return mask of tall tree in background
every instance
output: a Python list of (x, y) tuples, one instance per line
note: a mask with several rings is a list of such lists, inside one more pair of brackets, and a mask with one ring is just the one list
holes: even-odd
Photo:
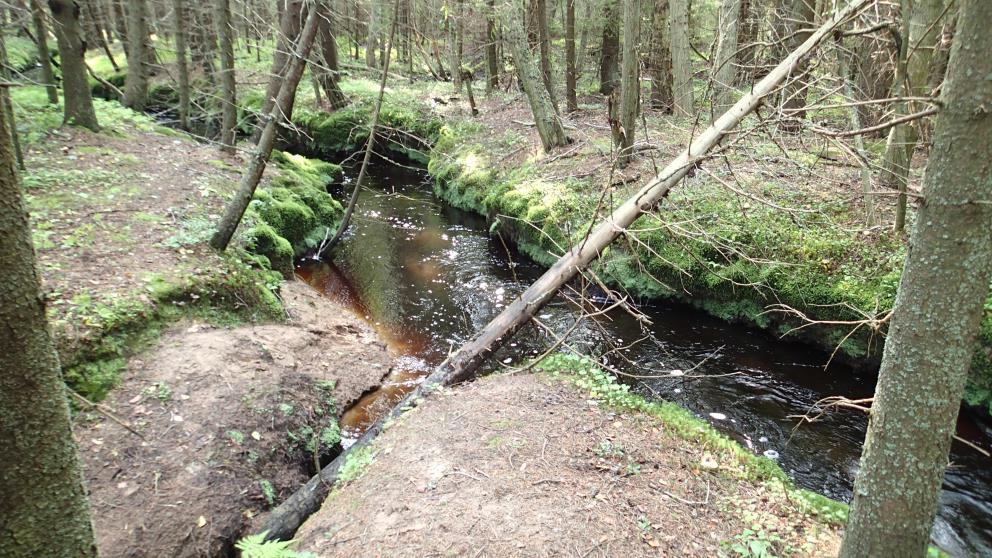
[[(926, 97), (929, 93), (929, 81), (933, 57), (938, 45), (941, 29), (939, 20), (944, 8), (944, 0), (903, 0), (903, 40), (899, 50), (899, 57), (892, 97)], [(904, 229), (906, 217), (907, 197), (906, 193), (913, 153), (918, 139), (920, 122), (903, 124), (892, 128), (888, 135), (884, 160), (884, 170), (881, 176), (881, 187), (899, 191), (894, 228), (897, 232)], [(910, 108), (918, 105), (908, 102), (896, 103), (895, 117), (908, 114)]]
[(59, 98), (54, 74), (51, 62), (48, 44), (48, 33), (47, 26), (45, 22), (45, 14), (40, 0), (30, 0), (30, 6), (35, 33), (35, 39), (38, 51), (42, 82), (44, 82), (49, 103), (54, 104), (58, 104)]
[(992, 38), (987, 27), (992, 18), (992, 3), (987, 0), (959, 0), (959, 21), (942, 98), (944, 109), (938, 118), (923, 191), (924, 202), (919, 213), (891, 319), (860, 468), (841, 552), (841, 557), (925, 557), (964, 386), (992, 274), (992, 205), (990, 201), (992, 166), (992, 55)]
[(286, 73), (276, 99), (274, 100), (268, 113), (263, 113), (262, 119), (263, 123), (257, 144), (248, 166), (242, 176), (238, 191), (227, 207), (216, 232), (211, 238), (210, 245), (218, 251), (226, 250), (252, 198), (266, 167), (275, 143), (277, 131), (282, 124), (288, 121), (289, 113), (281, 109), (286, 106), (291, 107), (317, 33), (320, 7), (328, 0), (316, 0), (317, 6), (309, 11), (295, 47), (288, 50), (291, 55)]
[[(816, 0), (783, 0), (785, 7), (785, 19), (782, 40), (782, 53), (790, 52), (799, 46), (811, 35), (816, 11)], [(808, 87), (806, 77), (808, 63), (804, 59), (797, 67), (783, 89), (781, 96), (781, 108), (786, 112), (788, 117), (782, 121), (782, 129), (786, 131), (795, 132), (801, 127), (801, 120), (805, 118), (805, 110)]]
[[(280, 19), (280, 23), (276, 49), (274, 53), (261, 114), (266, 115), (270, 113), (275, 105), (284, 81), (285, 76), (293, 59), (292, 52), (301, 32), (301, 22), (305, 16), (306, 6), (303, 0), (283, 0), (279, 3), (284, 2)], [(257, 144), (262, 130), (258, 130), (253, 139)], [(287, 101), (292, 105), (292, 98)]]
[(319, 80), (327, 98), (328, 105), (332, 110), (344, 107), (349, 103), (341, 88), (339, 84), (340, 71), (338, 59), (336, 39), (332, 31), (332, 24), (330, 7), (324, 2), (319, 5), (318, 39), (321, 49), (324, 66), (320, 72)]
[(454, 8), (450, 5), (447, 19), (448, 35), (449, 62), (451, 71), (452, 81), (455, 93), (459, 93), (462, 88), (462, 56), (461, 49), (462, 17), (462, 2), (459, 0), (454, 3)]
[(188, 28), (186, 19), (187, 15), (185, 0), (172, 0), (174, 29), (173, 33), (176, 51), (176, 59), (179, 100), (179, 113), (180, 127), (185, 130), (189, 130), (189, 121), (191, 98), (189, 71), (187, 60), (187, 34)]
[(488, 94), (499, 86), (499, 64), (497, 46), (498, 39), (497, 35), (495, 7), (495, 0), (487, 0), (486, 7), (486, 35), (487, 85), (486, 90)]
[(566, 88), (565, 94), (566, 98), (566, 111), (571, 112), (578, 110), (576, 94), (576, 84), (577, 78), (576, 69), (575, 4), (575, 0), (566, 0), (566, 6), (565, 42)]
[(713, 61), (712, 80), (712, 88), (713, 110), (716, 115), (722, 114), (733, 102), (732, 88), (736, 82), (736, 77), (738, 41), (742, 0), (722, 0), (719, 11), (717, 47)]
[(641, 16), (639, 0), (624, 0), (624, 10), (623, 14), (624, 28), (623, 52), (619, 112), (619, 117), (614, 121), (613, 128), (614, 142), (619, 152), (618, 164), (625, 167), (631, 159), (636, 127), (636, 120), (639, 110), (640, 94), (638, 46), (640, 31), (640, 22)]
[(599, 74), (600, 78), (600, 94), (609, 95), (619, 84), (619, 58), (620, 54), (619, 33), (620, 21), (619, 0), (605, 0), (603, 7), (603, 26)]
[(536, 5), (537, 26), (540, 57), (541, 73), (543, 82), (553, 105), (557, 111), (557, 99), (555, 91), (552, 69), (550, 50), (550, 32), (547, 15), (547, 4), (546, 0), (532, 0)]
[(230, 0), (216, 0), (216, 22), (219, 41), (220, 58), (221, 62), (219, 75), (221, 87), (220, 100), (222, 107), (222, 120), (220, 138), (222, 152), (233, 153), (235, 149), (237, 118), (235, 66), (234, 51), (234, 31), (231, 19)]
[(146, 0), (134, 0), (127, 5), (127, 21), (128, 35), (127, 50), (128, 68), (125, 85), (123, 104), (135, 110), (142, 111), (148, 102), (149, 72), (149, 67), (151, 60), (148, 25), (148, 5)]
[[(48, 327), (27, 212), (16, 172), (9, 138), (0, 133), (0, 281), (4, 285), (0, 293), (0, 371), (0, 447), (4, 447), (4, 460), (0, 483), (3, 504), (0, 508), (0, 556), (12, 558), (31, 558), (43, 556), (86, 558), (97, 556), (86, 493), (75, 444), (71, 433), (69, 412), (57, 354)], [(6, 108), (0, 105), (0, 130), (7, 126)]]
[(558, 147), (566, 145), (570, 142), (541, 77), (541, 73), (532, 55), (524, 33), (524, 26), (516, 7), (512, 5), (503, 5), (499, 11), (503, 29), (520, 79), (528, 99), (543, 148), (546, 152)]
[(674, 112), (679, 115), (685, 116), (694, 114), (692, 71), (689, 55), (690, 49), (688, 0), (669, 0), (669, 30), (672, 76), (672, 88), (674, 103)]
[(368, 7), (369, 16), (366, 37), (366, 46), (365, 58), (367, 67), (375, 69), (377, 65), (375, 52), (377, 47), (377, 39), (379, 31), (380, 21), (380, 16), (378, 6), (379, 2), (371, 1)]
[(672, 58), (670, 50), (670, 29), (668, 16), (669, 0), (654, 0), (654, 5), (649, 62), (649, 69), (651, 76), (651, 106), (665, 114), (672, 114), (674, 102), (672, 87), (673, 82), (672, 69)]
[(49, 7), (55, 22), (55, 32), (59, 50), (63, 82), (64, 112), (64, 123), (88, 128), (97, 131), (99, 127), (93, 104), (84, 58), (84, 49), (79, 22), (80, 8), (73, 0), (49, 0)]

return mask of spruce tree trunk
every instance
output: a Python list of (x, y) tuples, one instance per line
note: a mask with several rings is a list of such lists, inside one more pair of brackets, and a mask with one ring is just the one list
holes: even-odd
[(565, 132), (559, 117), (541, 78), (541, 73), (532, 56), (523, 32), (524, 27), (517, 10), (512, 6), (503, 6), (500, 10), (501, 21), (519, 77), (529, 101), (543, 148), (547, 152), (557, 147), (567, 145), (570, 141)]
[(270, 75), (266, 90), (266, 94), (261, 113), (263, 115), (269, 114), (273, 108), (291, 60), (291, 52), (300, 35), (301, 23), (304, 16), (304, 0), (288, 0), (281, 17), (277, 47), (273, 55), (273, 62), (270, 68)]
[(79, 6), (72, 0), (49, 0), (49, 7), (55, 22), (55, 32), (60, 55), (63, 84), (64, 110), (64, 124), (85, 127), (95, 131), (99, 129), (93, 103), (84, 61), (84, 53), (79, 22)]
[[(853, 71), (857, 77), (856, 90), (859, 94), (858, 100), (873, 100), (887, 98), (890, 93), (894, 77), (893, 69), (896, 65), (898, 57), (898, 50), (894, 48), (895, 43), (890, 33), (881, 32), (876, 34), (863, 36), (856, 40), (854, 51), (857, 55), (853, 60)], [(889, 115), (887, 105), (879, 103), (865, 103), (858, 106), (860, 120), (865, 127), (875, 126), (883, 122)], [(897, 19), (898, 15), (896, 2), (874, 4), (869, 9), (870, 21), (892, 21)], [(882, 132), (876, 132), (866, 137), (880, 137)]]
[(565, 56), (566, 66), (566, 112), (573, 112), (578, 110), (576, 92), (576, 86), (577, 76), (576, 72), (575, 15), (575, 0), (566, 0), (565, 44), (566, 50)]
[(577, 81), (582, 74), (585, 68), (589, 34), (592, 16), (592, 6), (593, 2), (590, 0), (586, 0), (584, 15), (581, 22), (581, 31), (579, 40), (579, 44), (576, 56), (576, 67)]
[(547, 16), (547, 5), (546, 0), (533, 0), (537, 5), (537, 23), (540, 58), (541, 73), (543, 82), (552, 104), (557, 112), (558, 106), (553, 79), (550, 52), (550, 33)]
[(670, 48), (670, 29), (668, 16), (669, 0), (654, 0), (654, 9), (652, 25), (652, 42), (650, 58), (651, 86), (651, 106), (665, 114), (669, 114), (673, 112), (674, 103), (672, 87), (673, 82), (672, 67), (672, 58)]
[[(71, 432), (69, 412), (57, 354), (49, 332), (32, 243), (28, 217), (8, 141), (0, 137), (0, 286), (0, 371), (0, 445), (4, 453), (0, 486), (3, 502), (0, 506), (0, 555), (9, 558), (32, 558), (44, 556), (87, 558), (97, 556), (86, 493), (76, 448)], [(7, 126), (6, 109), (0, 105), (0, 130)], [(60, 10), (71, 10), (71, 6), (55, 6)]]
[(736, 78), (738, 39), (742, 0), (722, 0), (720, 10), (718, 26), (719, 30), (716, 51), (713, 62), (712, 77), (713, 99), (713, 112), (718, 115), (733, 104), (733, 91)]
[(368, 67), (373, 69), (377, 67), (375, 51), (377, 47), (377, 39), (379, 24), (380, 26), (378, 11), (378, 2), (374, 0), (369, 5), (369, 19), (366, 36), (366, 45), (365, 60)]
[(187, 39), (188, 27), (186, 22), (187, 12), (184, 0), (172, 0), (174, 24), (174, 37), (176, 50), (179, 97), (179, 117), (181, 130), (189, 130), (190, 104), (191, 106), (190, 95), (189, 68), (187, 60)]
[(487, 85), (486, 90), (487, 94), (499, 87), (499, 63), (497, 51), (497, 40), (495, 6), (495, 0), (487, 0), (486, 15), (486, 31), (487, 41), (486, 48), (487, 70)]
[(684, 117), (694, 115), (692, 71), (689, 55), (690, 51), (689, 36), (689, 21), (688, 0), (669, 0), (669, 31), (672, 74), (673, 112)]
[(128, 40), (127, 49), (128, 69), (125, 84), (123, 104), (137, 111), (143, 111), (147, 104), (148, 98), (148, 67), (151, 61), (151, 55), (149, 51), (148, 13), (147, 0), (134, 0), (129, 3), (127, 8), (128, 26)]
[(32, 17), (36, 35), (35, 39), (38, 51), (39, 61), (42, 81), (45, 86), (49, 103), (58, 105), (59, 98), (50, 56), (48, 44), (48, 32), (41, 0), (30, 0)]
[(741, 85), (753, 83), (756, 70), (756, 63), (759, 47), (755, 43), (757, 42), (761, 19), (761, 13), (760, 2), (753, 0), (741, 0), (740, 21), (738, 35), (738, 68), (736, 74), (736, 84)]
[(619, 152), (619, 164), (625, 167), (629, 162), (632, 155), (632, 148), (635, 140), (636, 120), (639, 110), (640, 92), (638, 46), (640, 31), (640, 0), (624, 0), (624, 24), (623, 61), (621, 81), (621, 95), (619, 120), (620, 128), (614, 139)]
[(620, 18), (619, 9), (619, 0), (605, 0), (603, 11), (603, 18), (604, 24), (602, 36), (600, 67), (600, 94), (610, 95), (619, 84), (619, 58), (620, 54), (619, 35)]
[(347, 105), (348, 101), (340, 87), (339, 82), (340, 71), (337, 51), (336, 40), (331, 27), (331, 14), (329, 6), (325, 3), (318, 15), (319, 19), (318, 38), (325, 67), (320, 73), (319, 80), (327, 97), (328, 106), (334, 111)]
[[(929, 94), (929, 80), (933, 55), (938, 45), (941, 29), (938, 18), (943, 10), (943, 0), (915, 0), (911, 6), (904, 5), (904, 36), (909, 38), (901, 47), (896, 82), (891, 96), (925, 96)], [(905, 225), (907, 205), (907, 189), (913, 153), (919, 137), (919, 126), (923, 123), (919, 121), (895, 126), (889, 131), (884, 158), (884, 170), (881, 176), (881, 186), (888, 189), (899, 190), (900, 194), (897, 199), (895, 230), (902, 231)], [(917, 103), (897, 103), (894, 117), (903, 116), (922, 108)]]
[(942, 98), (945, 106), (938, 118), (923, 191), (925, 201), (920, 210), (893, 311), (860, 468), (841, 553), (841, 557), (924, 557), (927, 549), (958, 411), (992, 274), (992, 209), (989, 178), (992, 173), (992, 98), (992, 38), (987, 29), (992, 17), (992, 3), (985, 0), (959, 0), (959, 24)]
[[(796, 69), (790, 80), (783, 89), (781, 101), (781, 108), (788, 113), (788, 118), (784, 120), (781, 129), (790, 132), (797, 132), (801, 127), (801, 122), (805, 117), (805, 109), (808, 90), (806, 79), (807, 68), (808, 64), (804, 60)], [(783, 46), (785, 52), (791, 51), (809, 37), (815, 16), (815, 0), (786, 0), (790, 3), (786, 23), (786, 34)]]
[(308, 11), (306, 21), (295, 48), (289, 49), (293, 52), (285, 78), (270, 111), (263, 116), (263, 125), (259, 139), (248, 166), (242, 176), (238, 192), (229, 204), (215, 234), (211, 238), (210, 245), (218, 251), (224, 251), (230, 242), (253, 196), (271, 155), (280, 125), (285, 122), (288, 115), (280, 107), (291, 106), (304, 71), (317, 31), (319, 18), (318, 13), (327, 0), (317, 0), (314, 9)]
[(461, 92), (462, 86), (462, 74), (461, 70), (462, 64), (460, 48), (461, 20), (461, 2), (457, 2), (457, 8), (449, 14), (447, 23), (448, 27), (448, 48), (450, 69), (454, 91), (456, 94)]
[(228, 153), (234, 153), (235, 149), (237, 120), (236, 87), (233, 29), (231, 18), (230, 0), (216, 0), (216, 22), (219, 41), (220, 59), (220, 70), (219, 75), (221, 87), (220, 94), (220, 100), (222, 107), (222, 119), (220, 135), (221, 151)]

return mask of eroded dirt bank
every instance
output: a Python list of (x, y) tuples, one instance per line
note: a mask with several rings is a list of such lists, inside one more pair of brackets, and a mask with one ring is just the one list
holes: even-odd
[(334, 491), (323, 506), (297, 533), (298, 549), (322, 556), (714, 556), (734, 545), (766, 540), (770, 550), (802, 556), (835, 556), (839, 543), (838, 531), (817, 521), (775, 485), (741, 479), (739, 465), (724, 454), (676, 435), (660, 420), (641, 414), (618, 414), (589, 400), (579, 390), (546, 375), (520, 374), (489, 377), (448, 392), (411, 412), (376, 440), (371, 464), (355, 463), (349, 476), (359, 477)]
[(336, 453), (339, 437), (336, 419), (341, 411), (378, 382), (388, 370), (390, 358), (373, 333), (353, 316), (321, 298), (306, 285), (290, 281), (281, 290), (292, 318), (285, 324), (244, 326), (231, 329), (186, 322), (164, 335), (155, 347), (129, 361), (121, 384), (103, 404), (139, 433), (141, 437), (103, 415), (76, 424), (75, 432), (88, 479), (99, 548), (103, 556), (224, 556), (238, 538), (250, 531), (253, 519), (308, 479), (318, 459)]

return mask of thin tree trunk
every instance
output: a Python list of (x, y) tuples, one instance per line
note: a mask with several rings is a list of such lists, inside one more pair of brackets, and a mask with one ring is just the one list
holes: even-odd
[[(24, 160), (20, 142), (16, 127), (16, 123), (9, 88), (5, 86), (0, 86), (0, 100), (3, 104), (6, 112), (8, 116), (6, 120), (7, 127), (7, 131), (15, 156), (17, 166), (21, 171), (25, 170)], [(0, 36), (0, 77), (6, 82), (12, 82), (9, 68), (9, 61), (5, 41), (1, 33)]]
[(638, 46), (640, 31), (640, 0), (624, 0), (624, 25), (623, 60), (621, 80), (619, 126), (615, 133), (614, 142), (619, 151), (619, 164), (624, 167), (629, 163), (636, 134), (636, 120), (639, 112), (640, 92)]
[(652, 25), (652, 42), (650, 58), (651, 84), (651, 106), (665, 114), (672, 114), (674, 103), (672, 89), (673, 80), (671, 51), (669, 45), (670, 33), (668, 17), (669, 0), (654, 0), (654, 9)]
[[(317, 8), (309, 11), (297, 45), (290, 49), (293, 53), (286, 75), (272, 109), (264, 115), (262, 132), (249, 164), (242, 177), (238, 192), (228, 206), (217, 230), (210, 240), (211, 246), (220, 252), (225, 250), (234, 234), (262, 176), (273, 149), (278, 129), (285, 120), (286, 115), (279, 107), (291, 105), (306, 65), (317, 31), (319, 18)], [(318, 5), (327, 0), (317, 0)]]
[(519, 77), (529, 101), (544, 151), (548, 152), (557, 147), (566, 145), (571, 142), (565, 132), (559, 117), (541, 77), (541, 73), (532, 56), (523, 32), (523, 26), (516, 9), (511, 6), (500, 10), (501, 20)]
[(992, 125), (987, 107), (992, 105), (992, 42), (987, 25), (992, 19), (992, 3), (985, 0), (959, 0), (959, 24), (943, 95), (944, 109), (938, 119), (923, 191), (926, 202), (921, 206), (892, 314), (862, 458), (840, 557), (926, 557), (957, 416), (992, 275), (992, 205), (988, 204), (990, 162), (992, 158)]
[(123, 104), (137, 111), (143, 111), (148, 101), (148, 68), (151, 56), (148, 50), (149, 33), (147, 25), (148, 9), (147, 0), (134, 0), (129, 3), (127, 10), (128, 22), (128, 46), (127, 50), (128, 68), (125, 85)]
[(92, 21), (91, 28), (95, 42), (104, 52), (110, 62), (114, 72), (118, 72), (120, 69), (111, 51), (105, 36), (100, 16), (99, 7), (99, 2), (96, 0), (86, 0), (83, 6), (87, 13), (84, 15), (84, 19), (88, 19)]
[[(0, 139), (0, 282), (0, 327), (4, 332), (0, 339), (0, 441), (4, 454), (3, 473), (0, 477), (0, 492), (4, 498), (0, 509), (0, 555), (13, 558), (52, 556), (95, 558), (97, 554), (82, 472), (71, 430), (69, 412), (57, 354), (48, 327), (27, 212), (8, 140)], [(0, 107), (0, 129), (8, 127), (6, 107)], [(58, 11), (72, 10), (73, 6), (59, 2)]]
[(487, 70), (487, 83), (486, 90), (487, 94), (499, 87), (499, 64), (497, 50), (496, 18), (495, 13), (495, 0), (487, 0), (486, 15), (486, 35), (487, 39), (486, 48)]
[(576, 56), (576, 81), (580, 78), (585, 68), (587, 54), (589, 31), (591, 26), (592, 12), (592, 6), (593, 2), (590, 0), (585, 0), (585, 7), (584, 16), (581, 23), (581, 30), (578, 49)]
[(761, 20), (760, 9), (760, 3), (756, 0), (742, 0), (740, 11), (740, 25), (738, 35), (738, 70), (736, 74), (736, 84), (747, 84), (752, 82), (755, 74), (758, 49), (757, 43)]
[(320, 17), (318, 33), (318, 37), (325, 68), (320, 71), (319, 80), (327, 97), (328, 106), (334, 111), (347, 105), (348, 101), (340, 87), (339, 82), (340, 69), (338, 59), (336, 41), (331, 29), (330, 7), (328, 6), (317, 15)]
[(49, 6), (56, 24), (54, 27), (60, 55), (63, 84), (64, 110), (64, 124), (85, 127), (95, 131), (99, 129), (85, 67), (84, 53), (79, 22), (79, 6), (72, 0), (49, 0)]
[(713, 97), (713, 109), (715, 114), (719, 114), (733, 103), (733, 90), (736, 79), (738, 36), (742, 0), (722, 0), (720, 8), (719, 29), (716, 52), (713, 61), (712, 77)]
[(222, 120), (220, 136), (221, 151), (233, 154), (235, 150), (237, 119), (236, 85), (233, 35), (234, 31), (231, 20), (230, 0), (216, 0), (216, 22), (219, 40), (220, 60), (220, 71), (219, 75), (221, 86), (220, 94), (222, 107)]
[(30, 0), (31, 6), (32, 17), (36, 35), (35, 40), (37, 47), (42, 81), (45, 86), (48, 98), (50, 104), (58, 104), (59, 98), (50, 56), (48, 44), (48, 32), (43, 8), (40, 0)]
[(542, 80), (547, 91), (552, 104), (557, 112), (558, 106), (553, 79), (550, 55), (550, 33), (547, 16), (547, 5), (546, 0), (534, 0), (537, 5), (537, 22), (541, 72)]
[(602, 38), (600, 66), (600, 94), (610, 95), (619, 83), (619, 0), (605, 0), (603, 15), (604, 24)]
[[(592, 262), (643, 213), (652, 209), (694, 168), (719, 141), (781, 84), (798, 63), (854, 13), (872, 0), (853, 0), (849, 5), (836, 13), (803, 44), (786, 58), (705, 131), (695, 137), (689, 147), (665, 167), (661, 173), (652, 179), (572, 248), (469, 342), (462, 346), (431, 373), (424, 381), (389, 412), (374, 423), (357, 441), (269, 514), (262, 527), (269, 539), (289, 540), (304, 521), (320, 507), (352, 452), (361, 451), (381, 432), (385, 424), (394, 420), (442, 387), (471, 379), (482, 363), (505, 343), (545, 305), (554, 297), (558, 290)], [(511, 48), (527, 50), (525, 38), (517, 16), (504, 11), (502, 15)], [(535, 67), (533, 72), (535, 81), (540, 80)]]
[(575, 0), (566, 0), (565, 44), (566, 50), (565, 58), (566, 62), (566, 108), (567, 112), (573, 112), (578, 110), (576, 91), (576, 85), (577, 77), (576, 72), (575, 31)]
[[(903, 43), (900, 48), (900, 57), (892, 97), (916, 97), (929, 95), (929, 79), (933, 55), (938, 45), (941, 27), (938, 19), (943, 10), (943, 0), (917, 0), (910, 5), (904, 0), (903, 11)], [(905, 226), (907, 206), (907, 189), (913, 154), (919, 137), (919, 123), (907, 123), (892, 128), (888, 134), (881, 184), (882, 188), (898, 190), (895, 225), (895, 231), (902, 231)], [(895, 117), (904, 116), (915, 109), (912, 103), (897, 103)]]
[[(369, 134), (366, 144), (362, 163), (348, 205), (336, 232), (332, 238), (318, 249), (315, 257), (320, 258), (335, 247), (342, 237), (349, 224), (355, 209), (375, 144), (378, 125), (388, 77), (388, 71), (391, 57), (385, 57), (383, 61), (383, 70), (381, 75), (378, 94), (372, 115)], [(390, 30), (387, 49), (391, 51), (396, 29), (395, 12), (394, 17)], [(395, 8), (398, 12), (399, 0), (396, 0)]]
[(366, 36), (366, 50), (365, 55), (366, 65), (370, 68), (376, 68), (377, 66), (375, 53), (377, 45), (378, 26), (380, 25), (378, 13), (378, 2), (374, 0), (369, 5), (369, 19)]
[(187, 12), (185, 0), (172, 0), (173, 9), (174, 33), (176, 52), (179, 95), (179, 113), (180, 127), (184, 130), (189, 130), (190, 102), (190, 92), (189, 69), (187, 61), (187, 26), (186, 22)]
[[(786, 112), (788, 116), (782, 123), (781, 129), (790, 132), (798, 132), (801, 127), (801, 122), (805, 117), (805, 110), (808, 87), (806, 80), (807, 65), (804, 61), (797, 69), (795, 73), (783, 89), (781, 104), (782, 110)], [(815, 17), (815, 0), (787, 0), (792, 3), (786, 26), (787, 34), (784, 46), (785, 50), (791, 50), (797, 45), (802, 43), (809, 36), (812, 23)]]
[(462, 64), (461, 55), (459, 47), (459, 40), (461, 23), (461, 1), (456, 4), (458, 8), (450, 13), (447, 20), (449, 61), (454, 92), (460, 93), (462, 86), (462, 74), (461, 70)]
[[(289, 0), (280, 19), (280, 27), (277, 48), (273, 55), (273, 60), (270, 70), (270, 75), (262, 108), (261, 115), (268, 115), (276, 105), (276, 101), (281, 92), (284, 81), (284, 77), (292, 63), (292, 51), (300, 36), (301, 22), (306, 9), (303, 0)], [(260, 128), (253, 138), (257, 144), (262, 133)]]
[(673, 109), (676, 114), (686, 116), (694, 114), (692, 71), (689, 55), (690, 50), (689, 37), (689, 23), (688, 0), (669, 0), (669, 32), (672, 74)]

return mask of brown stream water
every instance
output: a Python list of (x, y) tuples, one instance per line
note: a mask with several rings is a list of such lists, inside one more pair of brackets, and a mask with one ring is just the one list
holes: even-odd
[[(296, 272), (312, 286), (364, 318), (383, 337), (396, 360), (382, 388), (369, 393), (344, 414), (341, 427), (347, 444), (410, 390), (453, 349), (468, 340), (544, 270), (489, 236), (486, 219), (444, 205), (433, 195), (425, 173), (374, 162), (369, 184), (362, 196), (351, 228), (330, 262), (304, 261)], [(646, 328), (621, 310), (585, 321), (572, 334), (570, 344), (622, 371), (665, 375), (635, 386), (646, 394), (676, 401), (753, 451), (776, 459), (797, 484), (839, 500), (849, 500), (866, 427), (866, 417), (855, 411), (834, 411), (821, 422), (800, 427), (788, 416), (803, 414), (820, 398), (837, 394), (857, 399), (872, 395), (877, 373), (837, 364), (822, 369), (830, 354), (805, 345), (782, 341), (765, 332), (723, 322), (687, 305), (650, 301), (638, 306), (654, 323)], [(992, 556), (992, 460), (956, 442), (941, 497), (941, 507), (932, 535), (935, 542), (954, 556)], [(492, 358), (490, 368), (522, 362), (542, 352), (553, 340), (532, 328), (526, 328)], [(539, 312), (543, 321), (562, 334), (572, 325), (578, 311), (575, 306), (561, 298)], [(992, 442), (978, 426), (963, 417), (958, 433), (986, 449)], [(691, 376), (677, 375), (701, 363)], [(350, 192), (352, 174), (345, 181)]]

